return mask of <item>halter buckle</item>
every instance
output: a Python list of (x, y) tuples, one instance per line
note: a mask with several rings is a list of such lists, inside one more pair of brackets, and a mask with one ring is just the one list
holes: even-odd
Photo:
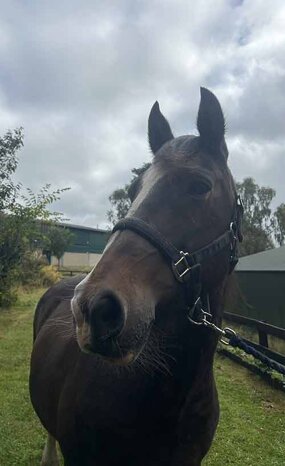
[(237, 233), (237, 226), (235, 221), (232, 221), (230, 224), (230, 229), (232, 237), (232, 244), (235, 245), (235, 244), (238, 240)]
[(189, 253), (181, 251), (180, 252), (181, 257), (177, 261), (172, 264), (174, 274), (179, 281), (183, 281), (184, 276), (191, 270), (191, 267), (187, 259), (189, 257)]

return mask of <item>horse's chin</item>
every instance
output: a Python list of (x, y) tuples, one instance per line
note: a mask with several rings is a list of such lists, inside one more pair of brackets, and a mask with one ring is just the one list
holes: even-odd
[(117, 357), (111, 356), (105, 355), (107, 354), (102, 354), (98, 351), (93, 349), (91, 345), (87, 344), (83, 346), (79, 345), (82, 352), (91, 355), (96, 355), (106, 362), (110, 363), (111, 365), (124, 367), (130, 365), (135, 362), (135, 361), (139, 356), (141, 352), (141, 350), (136, 352), (134, 351), (129, 351), (124, 354)]
[(82, 340), (78, 334), (77, 337), (77, 342), (79, 347), (82, 352), (90, 355), (94, 355), (98, 356), (103, 360), (113, 365), (118, 366), (126, 366), (130, 365), (135, 362), (143, 350), (145, 345), (147, 341), (147, 338), (144, 339), (139, 346), (136, 346), (136, 348), (131, 348), (127, 349), (120, 348), (117, 344), (118, 351), (112, 351), (108, 348), (104, 347), (100, 349), (98, 346), (91, 343), (87, 340)]
[(139, 356), (135, 354), (136, 353), (130, 351), (125, 355), (124, 356), (119, 358), (115, 358), (103, 356), (102, 357), (104, 360), (112, 364), (112, 365), (119, 366), (123, 367), (131, 365), (137, 358)]
[[(92, 337), (92, 333), (89, 324), (84, 322), (80, 325), (76, 325), (76, 337), (77, 343), (81, 351), (90, 355), (96, 355), (112, 365), (119, 366), (127, 366), (133, 364), (139, 357), (148, 342), (152, 327), (153, 325), (145, 324), (142, 332), (135, 331), (123, 332), (118, 339), (112, 339), (102, 340)], [(129, 337), (135, 333), (136, 334), (136, 338)]]

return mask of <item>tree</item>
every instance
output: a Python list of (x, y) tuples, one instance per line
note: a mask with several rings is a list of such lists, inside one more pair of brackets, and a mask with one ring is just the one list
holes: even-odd
[(67, 229), (63, 227), (55, 226), (51, 226), (49, 229), (45, 239), (45, 248), (49, 250), (51, 254), (57, 258), (58, 262), (58, 270), (60, 266), (60, 260), (64, 253), (68, 247), (72, 242), (74, 235)]
[(122, 188), (117, 189), (109, 196), (109, 200), (112, 204), (112, 208), (107, 212), (107, 217), (111, 224), (115, 225), (118, 221), (126, 216), (131, 204), (131, 200), (129, 195), (129, 191), (131, 186), (134, 181), (148, 169), (151, 164), (149, 163), (144, 163), (141, 167), (137, 168), (133, 168), (131, 171), (133, 175), (131, 181)]
[(112, 208), (107, 212), (107, 217), (113, 226), (117, 223), (117, 221), (125, 217), (129, 209), (131, 202), (128, 193), (129, 185), (125, 185), (124, 188), (117, 189), (109, 196), (109, 200), (112, 204)]
[(23, 145), (23, 133), (21, 128), (13, 131), (8, 131), (0, 140), (0, 307), (11, 305), (16, 298), (16, 294), (14, 290), (20, 277), (24, 273), (23, 266), (23, 259), (28, 251), (36, 249), (39, 241), (42, 237), (42, 233), (40, 229), (40, 221), (56, 221), (61, 218), (61, 214), (54, 212), (50, 212), (48, 208), (55, 200), (59, 199), (60, 195), (66, 189), (51, 190), (49, 185), (44, 186), (38, 194), (34, 194), (30, 189), (24, 190), (22, 186), (13, 181), (13, 176), (16, 170), (18, 163), (17, 153)]
[(246, 178), (241, 182), (236, 184), (238, 194), (240, 195), (243, 201), (244, 208), (243, 229), (244, 240), (240, 247), (240, 255), (242, 256), (256, 253), (273, 247), (274, 245), (272, 239), (273, 228), (272, 217), (271, 203), (276, 194), (273, 188), (267, 187), (259, 187), (252, 178)]
[(278, 206), (274, 214), (274, 235), (276, 240), (280, 246), (284, 245), (285, 233), (285, 204), (283, 203), (279, 206)]
[(20, 188), (20, 185), (15, 183), (12, 179), (12, 177), (17, 167), (18, 162), (17, 153), (19, 149), (23, 146), (23, 128), (18, 128), (13, 132), (9, 130), (3, 137), (0, 137), (0, 212), (11, 207), (16, 198)]

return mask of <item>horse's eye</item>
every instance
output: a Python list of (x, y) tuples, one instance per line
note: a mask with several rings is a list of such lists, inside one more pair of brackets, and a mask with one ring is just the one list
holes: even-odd
[(190, 184), (188, 188), (188, 193), (193, 196), (202, 196), (208, 193), (212, 188), (210, 181), (206, 180), (193, 180)]

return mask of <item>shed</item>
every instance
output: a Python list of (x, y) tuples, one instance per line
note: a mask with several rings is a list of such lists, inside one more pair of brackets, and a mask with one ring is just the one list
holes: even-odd
[(285, 246), (276, 248), (240, 258), (236, 271), (239, 287), (241, 292), (236, 307), (234, 311), (252, 318), (265, 321), (274, 325), (285, 328)]
[[(58, 226), (69, 230), (73, 236), (72, 241), (60, 261), (61, 267), (86, 267), (86, 268), (94, 266), (98, 262), (111, 234), (111, 230), (107, 230), (66, 223), (59, 223)], [(55, 257), (51, 257), (51, 264), (57, 264), (57, 260)]]

